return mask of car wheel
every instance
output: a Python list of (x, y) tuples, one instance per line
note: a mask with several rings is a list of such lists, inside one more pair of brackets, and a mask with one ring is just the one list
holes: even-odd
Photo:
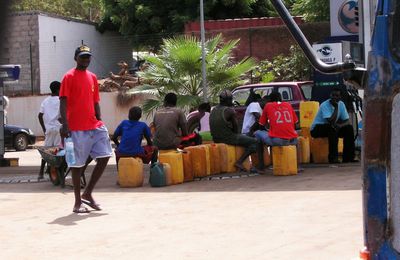
[(22, 151), (26, 150), (26, 149), (28, 145), (28, 139), (26, 135), (24, 134), (17, 134), (14, 139), (14, 148), (18, 151)]

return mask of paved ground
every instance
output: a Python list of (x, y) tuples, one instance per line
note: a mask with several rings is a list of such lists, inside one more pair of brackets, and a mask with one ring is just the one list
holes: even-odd
[[(122, 189), (115, 185), (116, 177), (115, 159), (112, 159), (94, 194), (105, 210), (84, 215), (72, 214), (73, 196), (71, 188), (54, 187), (50, 182), (30, 183), (0, 183), (0, 259), (107, 259), (112, 258), (124, 259), (356, 259), (363, 240), (362, 234), (361, 169), (358, 164), (345, 167), (327, 167), (307, 168), (298, 176), (286, 177), (237, 175), (231, 178), (198, 181), (162, 188), (151, 188), (147, 184), (142, 188)], [(0, 168), (0, 180), (23, 178), (34, 180), (39, 168), (39, 154), (34, 149), (23, 153), (7, 152), (5, 157), (20, 157), (20, 167)]]

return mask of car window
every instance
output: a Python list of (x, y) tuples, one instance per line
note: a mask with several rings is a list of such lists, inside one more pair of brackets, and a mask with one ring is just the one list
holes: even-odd
[(283, 101), (292, 101), (293, 99), (292, 91), (290, 87), (280, 86), (278, 89), (279, 93), (281, 94), (282, 100)]
[(311, 100), (312, 93), (312, 89), (313, 85), (312, 83), (308, 84), (303, 84), (301, 85), (301, 89), (303, 92), (303, 94), (306, 100)]
[(271, 94), (273, 90), (273, 87), (258, 87), (260, 88), (255, 88), (254, 92), (258, 94), (262, 97), (267, 96)]
[(233, 93), (233, 101), (239, 103), (241, 105), (245, 105), (247, 98), (249, 97), (250, 91), (249, 89), (241, 89), (243, 90), (238, 90)]

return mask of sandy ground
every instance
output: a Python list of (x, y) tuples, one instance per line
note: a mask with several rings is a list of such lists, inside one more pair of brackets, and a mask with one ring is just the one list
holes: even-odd
[[(115, 159), (111, 159), (110, 163), (94, 194), (104, 210), (83, 215), (72, 214), (73, 196), (71, 188), (62, 189), (48, 182), (36, 183), (0, 184), (0, 259), (228, 259), (356, 259), (363, 243), (362, 223), (361, 166), (307, 168), (299, 176), (275, 177), (271, 175), (199, 181), (161, 188), (152, 188), (147, 184), (142, 188), (122, 189), (116, 185)], [(38, 174), (40, 156), (37, 151), (32, 150), (20, 153), (7, 152), (5, 157), (20, 157), (20, 167), (0, 168), (0, 178), (18, 175)]]

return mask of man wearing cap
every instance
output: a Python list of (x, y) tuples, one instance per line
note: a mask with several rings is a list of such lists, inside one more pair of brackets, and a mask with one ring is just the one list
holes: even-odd
[[(90, 211), (81, 204), (83, 203), (95, 210), (101, 210), (100, 205), (96, 203), (92, 196), (92, 192), (95, 185), (101, 176), (112, 154), (111, 146), (108, 131), (101, 119), (99, 101), (100, 101), (98, 84), (96, 75), (86, 69), (90, 63), (92, 54), (90, 49), (87, 45), (82, 45), (76, 49), (74, 57), (76, 63), (76, 67), (68, 71), (64, 76), (61, 84), (60, 97), (60, 110), (62, 126), (61, 131), (62, 137), (71, 136), (74, 146), (75, 164), (69, 166), (72, 170), (72, 177), (74, 189), (75, 201), (73, 212), (78, 213), (87, 213)], [(89, 156), (97, 161), (90, 180), (84, 192), (80, 195), (80, 176), (84, 170), (86, 161)]]
[[(224, 90), (219, 94), (220, 104), (215, 107), (211, 112), (209, 121), (210, 123), (210, 128), (212, 137), (215, 143), (223, 143), (231, 145), (241, 146), (245, 148), (245, 151), (241, 157), (237, 161), (235, 165), (239, 170), (244, 171), (246, 170), (243, 165), (244, 160), (253, 153), (257, 152), (257, 139), (252, 137), (247, 136), (242, 134), (239, 134), (238, 123), (236, 118), (234, 109), (232, 108), (233, 104), (233, 98), (232, 93), (228, 90)], [(258, 172), (263, 174), (263, 171), (258, 169), (251, 169)]]

